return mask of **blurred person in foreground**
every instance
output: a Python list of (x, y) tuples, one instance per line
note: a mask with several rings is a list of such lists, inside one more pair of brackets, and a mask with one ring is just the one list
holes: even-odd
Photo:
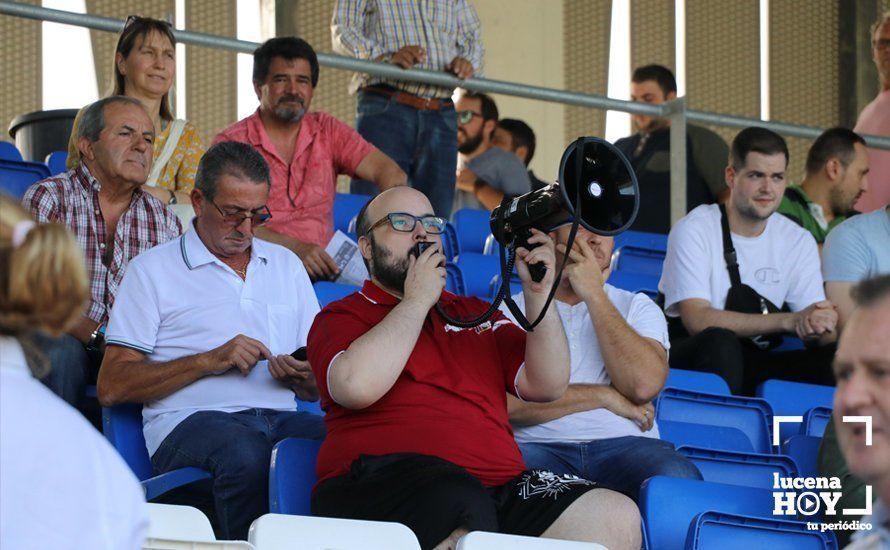
[(0, 194), (0, 548), (82, 548), (116, 550), (141, 548), (148, 526), (143, 492), (132, 472), (108, 442), (78, 413), (35, 379), (50, 366), (33, 335), (40, 330), (57, 336), (75, 323), (88, 296), (88, 282), (81, 252), (76, 242), (63, 226), (53, 223), (36, 225), (26, 212), (9, 198)]

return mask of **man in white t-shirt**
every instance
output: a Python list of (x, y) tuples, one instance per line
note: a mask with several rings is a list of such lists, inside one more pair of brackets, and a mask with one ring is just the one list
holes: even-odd
[[(824, 295), (817, 248), (812, 234), (776, 212), (785, 191), (788, 151), (784, 139), (767, 129), (752, 127), (739, 132), (733, 142), (725, 175), (731, 193), (726, 205), (726, 216), (742, 285), (746, 285), (778, 308), (784, 305), (791, 311), (767, 313), (767, 304), (761, 299), (747, 312), (730, 311), (725, 308), (731, 284), (724, 249), (721, 209), (716, 205), (703, 205), (693, 210), (671, 229), (659, 290), (665, 295), (665, 311), (668, 317), (681, 321), (672, 327), (671, 367), (717, 373), (725, 379), (734, 393), (752, 393), (759, 382), (770, 377), (831, 385), (830, 349), (816, 346), (836, 341), (837, 312)], [(812, 348), (803, 351), (772, 353), (766, 351), (763, 337), (782, 333), (795, 334)], [(690, 337), (678, 335), (685, 330)]]
[(268, 473), (272, 446), (286, 437), (318, 439), (324, 436), (322, 417), (295, 410), (294, 395), (304, 400), (317, 400), (315, 380), (308, 363), (289, 355), (305, 343), (310, 326), (319, 307), (306, 271), (298, 257), (285, 248), (253, 237), (255, 228), (272, 217), (266, 205), (270, 186), (269, 169), (263, 157), (248, 144), (224, 141), (209, 148), (199, 164), (192, 201), (196, 214), (193, 230), (132, 260), (124, 277), (107, 331), (107, 348), (98, 383), (98, 398), (105, 407), (124, 402), (143, 402), (143, 428), (149, 454), (157, 474), (191, 465), (211, 472), (215, 531), (221, 539), (246, 538), (251, 522), (268, 510)]
[[(570, 384), (563, 398), (549, 403), (524, 402), (509, 395), (508, 407), (516, 438), (528, 467), (579, 476), (624, 493), (636, 500), (643, 480), (656, 475), (701, 479), (698, 469), (687, 459), (675, 451), (672, 444), (659, 439), (652, 401), (663, 387), (668, 372), (667, 351), (670, 347), (664, 315), (655, 303), (644, 294), (627, 292), (605, 283), (610, 273), (610, 261), (615, 239), (596, 235), (580, 227), (555, 298), (555, 302), (569, 342), (571, 363)], [(554, 233), (560, 258), (564, 252), (570, 229), (567, 225)], [(521, 293), (513, 299), (524, 310)]]

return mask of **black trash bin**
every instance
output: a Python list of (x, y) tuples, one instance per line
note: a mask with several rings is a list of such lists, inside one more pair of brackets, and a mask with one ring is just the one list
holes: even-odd
[(67, 151), (69, 138), (78, 109), (56, 109), (58, 110), (39, 111), (21, 115), (12, 120), (9, 127), (9, 135), (15, 139), (16, 145), (25, 160), (44, 162), (47, 155), (54, 151)]

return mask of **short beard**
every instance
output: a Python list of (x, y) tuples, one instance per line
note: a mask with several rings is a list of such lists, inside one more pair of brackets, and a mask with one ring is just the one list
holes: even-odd
[(765, 216), (759, 213), (755, 207), (747, 205), (736, 205), (736, 209), (740, 215), (744, 218), (754, 221), (764, 221), (768, 219), (776, 210), (774, 209), (767, 214)]
[(483, 139), (482, 132), (481, 130), (476, 136), (471, 138), (468, 136), (466, 141), (458, 146), (459, 153), (464, 154), (470, 154), (477, 150), (481, 144)]
[(397, 260), (393, 260), (393, 254), (391, 250), (377, 244), (372, 233), (369, 237), (371, 248), (372, 256), (369, 268), (370, 273), (380, 284), (389, 289), (404, 294), (404, 288), (409, 262), (408, 254), (403, 258)]
[(650, 134), (663, 129), (667, 128), (670, 124), (670, 120), (666, 118), (662, 117), (653, 117), (647, 125), (643, 128), (637, 129), (642, 133)]
[(306, 112), (305, 107), (303, 107), (301, 101), (301, 106), (296, 108), (283, 104), (279, 104), (274, 110), (275, 116), (282, 121), (288, 123), (299, 123), (302, 119)]

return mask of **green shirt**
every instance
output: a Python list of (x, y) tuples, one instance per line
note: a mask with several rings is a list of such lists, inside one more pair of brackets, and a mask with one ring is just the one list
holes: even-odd
[(828, 233), (837, 225), (844, 221), (848, 217), (843, 215), (837, 216), (830, 222), (825, 221), (821, 206), (811, 201), (800, 186), (790, 184), (786, 189), (778, 211), (799, 225), (812, 234), (818, 244), (823, 244)]

